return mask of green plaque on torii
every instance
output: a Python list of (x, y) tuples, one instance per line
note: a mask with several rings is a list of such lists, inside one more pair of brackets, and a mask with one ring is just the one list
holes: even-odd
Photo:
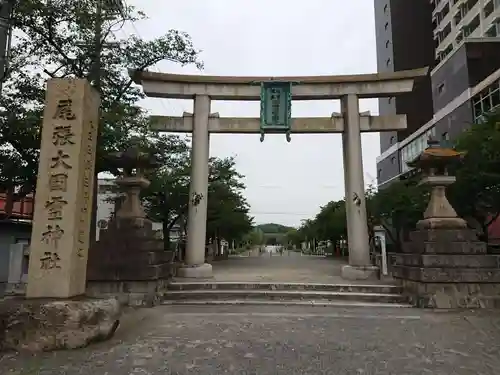
[(260, 117), (261, 143), (264, 139), (265, 133), (284, 133), (288, 142), (290, 142), (291, 138), (290, 136), (291, 124), (292, 82), (281, 82), (269, 81), (261, 83), (261, 108)]

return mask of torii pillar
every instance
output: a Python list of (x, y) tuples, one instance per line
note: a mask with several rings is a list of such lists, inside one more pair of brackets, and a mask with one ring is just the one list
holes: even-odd
[(379, 268), (371, 264), (366, 204), (364, 183), (362, 155), (361, 134), (359, 108), (359, 99), (357, 95), (353, 94), (349, 94), (341, 97), (341, 106), (344, 119), (343, 146), (346, 214), (347, 218), (349, 259), (349, 265), (343, 266), (341, 274), (344, 279), (353, 280), (374, 279), (379, 277)]
[(177, 271), (177, 276), (185, 278), (208, 278), (212, 277), (212, 265), (205, 262), (206, 236), (207, 209), (209, 169), (209, 121), (211, 98), (207, 95), (196, 95), (194, 99), (194, 113), (192, 137), (191, 158), (191, 169), (189, 195), (188, 210), (187, 239), (185, 258), (184, 263)]

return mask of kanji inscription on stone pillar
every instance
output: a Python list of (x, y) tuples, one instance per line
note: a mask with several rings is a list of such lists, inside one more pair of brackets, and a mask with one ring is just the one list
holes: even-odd
[(42, 130), (40, 155), (31, 241), (27, 291), (27, 298), (65, 298), (85, 294), (87, 260), (93, 191), (96, 145), (100, 103), (98, 94), (85, 79), (52, 79), (47, 82), (46, 101)]

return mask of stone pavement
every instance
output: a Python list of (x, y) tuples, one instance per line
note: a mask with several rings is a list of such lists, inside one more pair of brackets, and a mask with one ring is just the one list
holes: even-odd
[[(265, 253), (260, 256), (234, 257), (230, 257), (228, 260), (213, 262), (213, 269), (215, 281), (222, 281), (275, 282), (282, 282), (339, 284), (354, 283), (351, 281), (347, 281), (341, 278), (341, 267), (347, 263), (347, 260), (343, 259), (320, 256), (301, 255), (300, 253), (285, 251), (283, 255)], [(359, 284), (366, 284), (366, 281), (360, 281)], [(387, 284), (387, 280), (381, 283)]]
[(252, 307), (248, 306), (208, 307), (161, 306), (151, 309), (132, 310), (124, 317), (122, 325), (113, 339), (107, 342), (93, 345), (83, 350), (44, 353), (32, 356), (24, 354), (6, 354), (0, 361), (0, 375), (24, 374), (55, 375), (201, 374), (317, 375), (321, 374), (406, 375), (491, 375), (500, 373), (500, 316), (497, 312), (437, 313), (416, 309), (368, 308)]

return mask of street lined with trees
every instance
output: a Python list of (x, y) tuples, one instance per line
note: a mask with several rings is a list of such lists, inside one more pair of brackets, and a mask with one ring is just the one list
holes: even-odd
[[(466, 220), (471, 228), (476, 229), (482, 241), (491, 242), (488, 230), (490, 226), (500, 215), (500, 112), (488, 114), (483, 122), (475, 124), (459, 136), (455, 143), (455, 148), (466, 153), (464, 160), (452, 173), (456, 175), (457, 180), (448, 190), (448, 198), (458, 214)], [(425, 187), (418, 184), (420, 177), (417, 170), (412, 172), (409, 176), (391, 183), (379, 190), (372, 186), (367, 189), (366, 196), (369, 231), (373, 239), (375, 225), (385, 228), (389, 242), (395, 251), (399, 250), (408, 232), (414, 229), (416, 224), (422, 217), (428, 202), (429, 192)], [(312, 238), (318, 241), (330, 241), (336, 248), (341, 239), (347, 239), (345, 204), (344, 200), (328, 202), (314, 218), (304, 221), (302, 226), (289, 234), (290, 242), (298, 244)]]

